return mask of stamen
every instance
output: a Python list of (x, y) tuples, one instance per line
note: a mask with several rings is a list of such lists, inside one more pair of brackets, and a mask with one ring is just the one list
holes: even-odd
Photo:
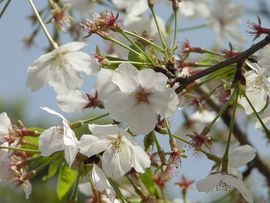
[(216, 187), (216, 191), (229, 191), (231, 188), (227, 183), (222, 180), (220, 180), (220, 181)]
[(148, 97), (152, 94), (149, 92), (148, 92), (140, 86), (135, 90), (134, 95), (137, 101), (142, 102), (149, 103)]

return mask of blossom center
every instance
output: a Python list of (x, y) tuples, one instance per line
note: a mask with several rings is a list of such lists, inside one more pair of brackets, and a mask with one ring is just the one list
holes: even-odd
[(113, 139), (111, 143), (114, 148), (118, 150), (121, 148), (122, 139), (121, 135), (116, 135), (118, 136), (114, 139)]
[(63, 53), (58, 53), (54, 56), (53, 61), (55, 67), (61, 67), (59, 68), (66, 67), (64, 66), (68, 63), (66, 63), (66, 59), (63, 57)]
[(149, 100), (148, 99), (151, 94), (151, 93), (147, 91), (143, 88), (140, 86), (138, 87), (137, 87), (134, 93), (134, 95), (136, 99), (138, 102), (142, 102), (149, 103)]
[(249, 81), (249, 83), (252, 88), (252, 92), (255, 94), (260, 94), (265, 85), (264, 84), (264, 76), (260, 75), (261, 76), (255, 77), (257, 78), (251, 81)]
[(54, 130), (53, 128), (55, 135), (56, 133), (57, 139), (57, 143), (60, 142), (60, 141), (63, 137), (64, 133), (64, 128), (61, 126), (55, 126)]
[(227, 183), (222, 180), (219, 180), (221, 181), (217, 184), (216, 189), (218, 191), (222, 191), (220, 190), (225, 191), (229, 191), (231, 188)]

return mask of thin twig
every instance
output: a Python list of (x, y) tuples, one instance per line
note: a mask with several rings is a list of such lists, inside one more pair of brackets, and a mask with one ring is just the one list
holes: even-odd
[[(250, 162), (248, 163), (254, 163), (255, 166), (262, 175), (269, 181), (270, 181), (270, 169), (268, 165), (264, 163), (259, 154), (260, 153), (257, 153), (255, 158)], [(248, 135), (244, 133), (237, 124), (235, 121), (233, 128), (233, 133), (235, 137), (239, 142), (242, 145), (248, 145), (252, 146), (247, 136)], [(223, 121), (228, 127), (230, 126), (231, 116), (229, 112), (230, 111), (225, 111), (221, 116), (221, 117)], [(218, 112), (220, 108), (211, 98), (208, 98), (205, 100), (210, 107), (215, 111)], [(205, 93), (205, 91), (199, 87), (198, 92), (199, 93), (204, 95)]]
[(5, 12), (7, 8), (11, 1), (12, 0), (8, 0), (4, 6), (0, 13), (0, 20), (1, 18)]
[(175, 82), (181, 82), (180, 86), (175, 90), (177, 94), (178, 93), (179, 93), (183, 90), (190, 84), (196, 80), (201, 78), (212, 73), (225, 67), (238, 62), (239, 61), (243, 61), (250, 56), (262, 48), (270, 43), (270, 36), (266, 36), (264, 39), (257, 43), (252, 46), (238, 55), (233, 57), (231, 57), (226, 60), (212, 66), (195, 74), (188, 77), (183, 80), (183, 78), (176, 78)]

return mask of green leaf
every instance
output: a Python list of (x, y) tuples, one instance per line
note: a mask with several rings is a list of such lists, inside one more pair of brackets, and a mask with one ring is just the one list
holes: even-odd
[(205, 55), (202, 60), (199, 61), (200, 64), (215, 64), (220, 62), (221, 60), (220, 58), (212, 54), (205, 54)]
[(60, 164), (62, 160), (63, 159), (58, 158), (58, 159), (53, 160), (48, 169), (48, 173), (46, 177), (45, 175), (42, 179), (44, 181), (45, 181), (54, 176), (57, 172), (59, 168)]
[(77, 171), (74, 170), (70, 168), (69, 167), (65, 162), (61, 167), (60, 170), (57, 183), (57, 195), (59, 199), (62, 199), (68, 192), (72, 186), (75, 180), (77, 175)]
[(29, 149), (37, 149), (38, 151), (38, 145), (39, 137), (28, 136), (24, 136), (23, 139), (27, 144), (22, 144), (22, 148)]
[(144, 137), (144, 146), (146, 152), (151, 146), (153, 146), (155, 138), (153, 137), (155, 136), (152, 132), (150, 133)]
[(154, 175), (151, 169), (146, 169), (144, 174), (140, 174), (140, 177), (143, 183), (149, 192), (150, 194), (155, 195), (156, 193), (156, 189), (155, 184), (152, 179), (153, 175)]
[(32, 128), (27, 128), (31, 131), (38, 131), (36, 132), (41, 133), (45, 130), (43, 128), (35, 127), (30, 127)]
[[(145, 62), (145, 58), (137, 55), (137, 54), (131, 51), (129, 51), (128, 56), (128, 60), (131, 61), (141, 62)], [(136, 51), (140, 53), (141, 53), (141, 50), (137, 49), (134, 45), (130, 45), (130, 49), (131, 48)], [(138, 46), (139, 47), (143, 50), (145, 51), (145, 50), (144, 46), (140, 43), (136, 42), (136, 43)], [(133, 65), (139, 69), (143, 66), (141, 65), (135, 64)]]

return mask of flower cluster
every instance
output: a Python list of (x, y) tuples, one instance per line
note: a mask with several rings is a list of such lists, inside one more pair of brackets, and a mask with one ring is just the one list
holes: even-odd
[[(43, 29), (51, 46), (46, 54), (42, 55), (27, 68), (27, 85), (34, 93), (48, 83), (56, 93), (57, 104), (64, 113), (83, 113), (87, 118), (70, 121), (65, 114), (59, 113), (47, 107), (41, 109), (60, 119), (58, 123), (46, 128), (26, 128), (20, 120), (18, 126), (12, 124), (6, 113), (0, 114), (0, 182), (10, 182), (23, 188), (28, 199), (32, 189), (29, 179), (39, 178), (38, 173), (48, 168), (48, 175), (42, 179), (46, 180), (58, 174), (57, 194), (60, 199), (71, 192), (70, 202), (77, 202), (77, 192), (80, 191), (88, 197), (87, 202), (108, 202), (112, 203), (125, 202), (200, 202), (187, 199), (187, 194), (194, 182), (198, 192), (225, 191), (235, 188), (238, 192), (228, 194), (239, 202), (243, 200), (250, 203), (255, 200), (244, 181), (256, 167), (266, 180), (270, 181), (270, 170), (260, 157), (260, 151), (251, 145), (246, 134), (241, 131), (242, 117), (247, 118), (255, 116), (258, 120), (254, 128), (263, 128), (268, 139), (270, 135), (267, 125), (270, 121), (269, 112), (270, 81), (269, 66), (270, 42), (269, 29), (262, 26), (260, 18), (258, 24), (250, 24), (256, 39), (263, 35), (267, 35), (264, 39), (244, 51), (236, 50), (234, 44), (244, 42), (244, 37), (236, 27), (244, 10), (243, 6), (227, 0), (177, 0), (165, 1), (171, 8), (171, 17), (165, 20), (156, 15), (157, 2), (150, 0), (119, 0), (105, 1), (89, 0), (77, 1), (73, 0), (49, 1), (51, 18), (47, 23), (53, 23), (55, 32), (52, 38), (41, 17), (32, 0), (28, 0), (34, 11), (33, 23), (41, 23), (36, 32), (29, 37), (31, 43), (39, 29)], [(193, 44), (187, 38), (182, 44), (182, 49), (178, 44), (178, 33), (194, 30), (206, 26), (213, 29), (217, 34), (213, 49), (204, 48)], [(210, 174), (204, 179), (196, 181), (197, 177), (193, 177), (191, 182), (180, 168), (187, 163), (184, 159), (189, 159), (199, 154), (204, 154), (207, 159), (213, 162)], [(174, 185), (181, 188), (181, 197), (173, 200), (166, 200), (165, 189), (168, 182), (181, 172), (182, 180)], [(97, 45), (94, 54), (81, 51), (87, 44), (86, 40), (94, 34), (105, 41), (104, 46)], [(189, 19), (199, 18), (205, 21), (203, 25), (187, 28), (178, 27), (178, 13)], [(74, 40), (62, 45), (62, 29), (65, 23), (69, 27), (65, 30)], [(93, 81), (90, 92), (84, 91), (83, 83), (86, 76)], [(84, 18), (100, 4), (107, 9), (93, 14), (91, 18)], [(229, 49), (219, 49), (228, 39), (230, 43)], [(238, 113), (241, 108), (247, 113), (239, 119)], [(182, 115), (182, 124), (178, 125), (178, 115)], [(242, 144), (233, 146), (236, 139)], [(194, 153), (189, 154), (190, 149), (194, 149)], [(72, 10), (78, 11), (74, 16)], [(82, 39), (84, 33), (89, 34)], [(194, 53), (201, 57), (193, 57)], [(222, 151), (223, 156), (217, 155)]]
[(32, 186), (29, 180), (32, 176), (31, 172), (27, 172), (27, 162), (33, 155), (30, 150), (22, 151), (9, 151), (9, 149), (15, 148), (19, 148), (25, 144), (22, 139), (23, 137), (28, 136), (36, 136), (37, 132), (26, 128), (23, 126), (12, 126), (11, 122), (9, 118), (5, 112), (0, 114), (0, 164), (1, 168), (0, 173), (0, 182), (9, 182), (18, 187), (20, 187), (24, 190), (26, 199), (28, 199), (30, 194), (32, 190)]

